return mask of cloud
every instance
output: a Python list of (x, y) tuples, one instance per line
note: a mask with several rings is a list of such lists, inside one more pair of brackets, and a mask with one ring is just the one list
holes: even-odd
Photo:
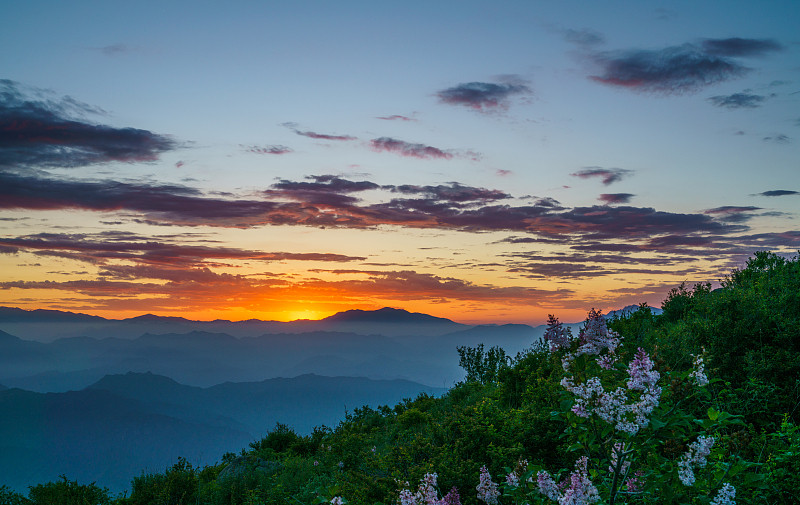
[(496, 172), (497, 175), (503, 177), (511, 175), (514, 173), (513, 171), (505, 169), (497, 169)]
[(511, 96), (531, 93), (531, 89), (527, 85), (520, 83), (507, 83), (501, 84), (481, 82), (469, 82), (439, 91), (437, 95), (440, 101), (447, 104), (465, 106), (480, 111), (507, 108)]
[(762, 141), (767, 142), (781, 144), (787, 144), (791, 143), (792, 139), (786, 135), (782, 134), (778, 134), (776, 135), (763, 137)]
[(760, 106), (762, 102), (768, 98), (762, 95), (757, 95), (744, 92), (727, 95), (712, 96), (707, 100), (717, 107), (722, 107), (731, 109), (746, 108), (755, 108)]
[(609, 185), (613, 183), (621, 181), (623, 177), (626, 177), (634, 172), (632, 170), (615, 168), (591, 167), (587, 167), (570, 175), (584, 179), (596, 177), (601, 178), (604, 185)]
[(178, 185), (119, 182), (109, 180), (93, 181), (51, 178), (0, 172), (0, 209), (25, 209), (36, 210), (77, 209), (106, 212), (134, 213), (156, 223), (237, 227), (247, 227), (266, 223), (267, 216), (280, 206), (272, 202), (242, 199), (234, 200), (206, 197), (197, 189)]
[(391, 116), (387, 116), (377, 117), (377, 119), (394, 121), (394, 120), (405, 121), (416, 121), (416, 119), (401, 115), (389, 115)]
[(587, 47), (599, 45), (605, 43), (605, 37), (601, 34), (593, 30), (584, 28), (580, 30), (570, 29), (566, 29), (562, 32), (565, 40), (570, 43), (578, 45), (578, 46)]
[(607, 204), (617, 204), (628, 203), (635, 195), (628, 193), (616, 193), (614, 194), (601, 194), (598, 199), (603, 202)]
[(122, 43), (117, 43), (98, 48), (100, 51), (107, 56), (115, 56), (123, 54), (132, 52), (134, 49), (127, 45)]
[[(354, 181), (331, 175), (312, 176), (303, 181), (280, 180), (261, 193), (265, 199), (208, 196), (195, 189), (183, 186), (124, 183), (113, 181), (83, 181), (16, 175), (0, 172), (0, 208), (37, 210), (74, 209), (117, 213), (130, 220), (152, 224), (248, 228), (269, 225), (351, 228), (369, 228), (385, 226), (470, 232), (515, 232), (555, 244), (571, 245), (577, 240), (588, 242), (629, 242), (647, 240), (667, 235), (686, 236), (727, 236), (748, 231), (746, 226), (730, 222), (738, 214), (744, 214), (748, 209), (728, 210), (721, 208), (698, 214), (680, 214), (644, 207), (600, 205), (568, 208), (551, 198), (534, 198), (523, 203), (502, 191), (453, 183), (427, 186), (405, 185), (379, 185), (370, 181)], [(359, 199), (356, 195), (367, 190), (372, 192), (369, 202)]]
[(376, 151), (383, 151), (396, 153), (402, 156), (419, 158), (424, 159), (450, 159), (454, 157), (452, 153), (444, 151), (438, 148), (417, 143), (411, 143), (389, 137), (381, 137), (370, 141), (372, 148)]
[(499, 190), (490, 190), (483, 188), (479, 188), (462, 185), (456, 182), (453, 182), (448, 185), (426, 186), (409, 185), (391, 186), (384, 186), (384, 188), (396, 193), (425, 195), (426, 197), (437, 201), (450, 203), (479, 202), (484, 202), (511, 198), (511, 195)]
[(767, 53), (783, 50), (783, 46), (777, 42), (771, 39), (750, 39), (734, 37), (735, 38), (717, 39), (706, 39), (701, 42), (701, 47), (706, 54), (718, 56), (737, 57), (750, 57), (761, 56)]
[(720, 219), (730, 222), (743, 222), (756, 217), (751, 213), (762, 209), (760, 207), (748, 206), (722, 206), (704, 211), (705, 214), (711, 214), (719, 216)]
[(93, 234), (64, 234), (42, 233), (12, 238), (0, 238), (0, 246), (28, 252), (41, 256), (61, 257), (99, 265), (107, 265), (113, 262), (124, 261), (147, 267), (178, 268), (198, 268), (230, 266), (232, 261), (249, 261), (266, 262), (289, 261), (338, 262), (364, 261), (367, 257), (330, 253), (272, 252), (216, 246), (186, 244), (187, 237), (183, 235), (177, 238), (183, 242), (176, 241), (165, 235), (148, 237), (126, 232), (106, 232)]
[(135, 128), (120, 128), (90, 123), (80, 116), (87, 114), (97, 114), (100, 109), (79, 102), (69, 97), (63, 97), (55, 100), (47, 98), (43, 92), (23, 87), (14, 81), (0, 79), (0, 168), (47, 167), (70, 168), (110, 162), (140, 162), (157, 160), (160, 154), (178, 148), (177, 142), (166, 136)]
[(800, 194), (800, 192), (791, 190), (768, 190), (770, 191), (765, 191), (761, 193), (758, 193), (758, 196), (775, 197), (779, 196), (796, 195)]
[(356, 140), (356, 137), (348, 135), (333, 135), (317, 133), (312, 131), (302, 131), (297, 128), (297, 124), (292, 122), (286, 122), (281, 125), (284, 126), (295, 132), (298, 135), (318, 140), (345, 141)]
[(257, 154), (269, 154), (278, 155), (287, 154), (293, 152), (291, 148), (282, 145), (278, 145), (258, 146), (254, 145), (252, 146), (245, 146), (244, 148), (246, 152)]
[(704, 87), (744, 75), (749, 69), (734, 61), (703, 51), (692, 45), (686, 45), (670, 47), (660, 50), (633, 50), (622, 52), (606, 52), (593, 54), (593, 59), (602, 69), (602, 73), (589, 78), (603, 84), (625, 88), (637, 91), (667, 94), (677, 94), (695, 92)]

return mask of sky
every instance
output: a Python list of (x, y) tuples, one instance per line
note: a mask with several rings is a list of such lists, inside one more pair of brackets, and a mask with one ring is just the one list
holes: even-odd
[(134, 2), (13, 0), (0, 8), (0, 305), (31, 309), (58, 309), (122, 319), (147, 313), (196, 319), (318, 319), (344, 310), (394, 307), (470, 323), (545, 323), (548, 313), (567, 321), (581, 320), (589, 308), (609, 310), (643, 302), (656, 307), (681, 283), (718, 282), (761, 249), (792, 257), (800, 247), (800, 2), (688, 1), (425, 1), (397, 2), (138, 1)]

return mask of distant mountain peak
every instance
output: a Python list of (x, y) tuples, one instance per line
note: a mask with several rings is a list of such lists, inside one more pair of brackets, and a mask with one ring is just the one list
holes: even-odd
[(421, 313), (412, 312), (402, 309), (398, 309), (389, 307), (385, 307), (380, 309), (369, 311), (358, 309), (353, 309), (338, 313), (323, 319), (321, 321), (334, 322), (354, 322), (377, 323), (423, 323), (427, 324), (434, 323), (440, 323), (455, 324), (449, 319), (437, 317)]

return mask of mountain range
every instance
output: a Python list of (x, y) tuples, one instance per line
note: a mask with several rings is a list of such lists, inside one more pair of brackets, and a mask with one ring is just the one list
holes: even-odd
[(379, 381), (363, 378), (305, 375), (288, 379), (274, 379), (245, 383), (228, 382), (207, 388), (183, 385), (169, 378), (149, 373), (129, 373), (121, 375), (108, 375), (83, 390), (60, 393), (38, 393), (14, 388), (0, 391), (0, 483), (22, 491), (30, 484), (55, 480), (62, 474), (83, 482), (96, 482), (117, 492), (127, 489), (132, 478), (144, 471), (162, 471), (182, 456), (195, 465), (214, 464), (227, 452), (236, 452), (265, 435), (279, 422), (289, 425), (299, 434), (309, 433), (316, 426), (336, 426), (348, 411), (365, 406), (391, 405), (422, 393), (438, 395), (445, 391), (406, 381)]

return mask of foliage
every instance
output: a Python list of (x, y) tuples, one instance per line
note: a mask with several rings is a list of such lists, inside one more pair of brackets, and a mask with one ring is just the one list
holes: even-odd
[(478, 382), (482, 384), (486, 384), (496, 382), (501, 371), (509, 366), (511, 358), (507, 356), (502, 348), (495, 346), (484, 352), (484, 344), (480, 344), (475, 348), (464, 346), (457, 347), (457, 351), (459, 355), (459, 364), (466, 372), (466, 382)]
[(28, 497), (32, 505), (110, 505), (111, 499), (108, 490), (97, 486), (93, 483), (86, 485), (79, 484), (75, 481), (68, 480), (67, 477), (62, 475), (60, 481), (46, 483), (37, 485), (30, 488)]

